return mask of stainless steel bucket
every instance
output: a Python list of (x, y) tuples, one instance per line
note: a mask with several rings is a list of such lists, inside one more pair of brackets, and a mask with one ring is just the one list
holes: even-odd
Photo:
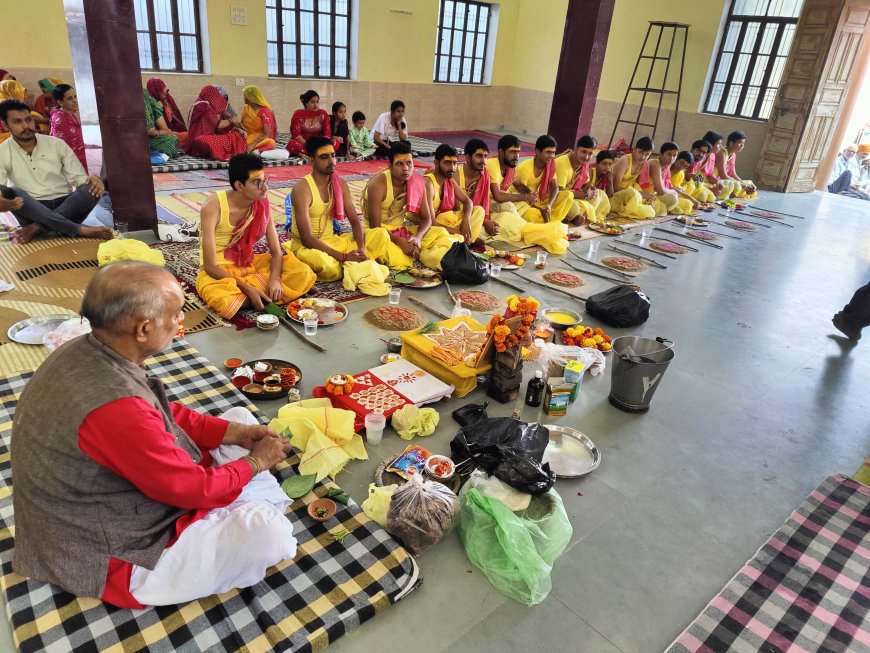
[[(675, 354), (672, 348), (673, 342), (665, 338), (619, 337), (612, 341), (613, 358), (611, 368), (611, 390), (609, 400), (612, 405), (626, 412), (644, 412), (649, 409), (651, 400)], [(637, 357), (631, 357), (625, 353), (630, 348)]]

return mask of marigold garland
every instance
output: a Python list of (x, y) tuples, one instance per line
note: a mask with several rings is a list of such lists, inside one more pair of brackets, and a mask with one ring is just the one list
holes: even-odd
[[(496, 352), (503, 352), (512, 347), (516, 346), (529, 335), (530, 327), (534, 321), (540, 304), (534, 297), (523, 298), (516, 295), (512, 295), (507, 298), (507, 309), (504, 315), (494, 315), (487, 327), (487, 332), (492, 334)], [(514, 333), (510, 328), (506, 323), (506, 318), (522, 316), (521, 322)]]
[(349, 374), (337, 374), (329, 377), (325, 383), (325, 389), (328, 394), (337, 396), (350, 393), (353, 390), (355, 383), (353, 376)]
[(612, 346), (611, 344), (612, 338), (605, 334), (601, 328), (592, 329), (588, 327), (578, 327), (567, 328), (562, 334), (562, 342), (566, 345), (598, 349), (600, 351), (610, 351)]

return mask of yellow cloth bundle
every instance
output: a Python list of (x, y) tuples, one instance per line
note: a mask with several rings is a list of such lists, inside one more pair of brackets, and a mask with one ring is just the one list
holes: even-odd
[(438, 412), (432, 408), (419, 408), (413, 405), (406, 405), (393, 413), (391, 417), (391, 424), (402, 439), (409, 440), (416, 436), (428, 436), (434, 432), (440, 420)]
[(362, 503), (361, 508), (366, 515), (382, 527), (386, 529), (388, 513), (393, 493), (398, 489), (398, 485), (394, 484), (380, 487), (372, 483), (369, 486), (369, 494), (367, 499)]
[(354, 413), (348, 410), (333, 408), (329, 398), (311, 399), (286, 405), (279, 410), (278, 417), (270, 422), (269, 427), (280, 434), (288, 427), (292, 434), (290, 441), (292, 445), (301, 451), (300, 474), (316, 474), (318, 482), (328, 475), (334, 479), (348, 461), (355, 459), (369, 459), (362, 438), (354, 432)]
[(144, 242), (133, 239), (114, 239), (100, 243), (97, 254), (99, 267), (118, 261), (127, 260), (140, 261), (159, 266), (165, 266), (165, 259), (163, 253), (158, 250), (150, 248)]
[(387, 296), (392, 286), (385, 281), (389, 278), (389, 268), (370, 259), (362, 262), (344, 262), (343, 288), (349, 291), (357, 289), (370, 296)]

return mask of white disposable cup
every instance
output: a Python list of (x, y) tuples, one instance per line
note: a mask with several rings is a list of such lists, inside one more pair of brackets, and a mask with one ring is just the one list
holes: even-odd
[(490, 263), (490, 276), (494, 278), (499, 278), (502, 268), (502, 264), (493, 262), (494, 263)]
[(589, 240), (589, 248), (588, 252), (590, 256), (596, 254), (599, 248), (600, 244), (600, 239), (596, 238), (592, 238), (594, 239)]
[(644, 227), (643, 229), (642, 227), (641, 235), (643, 240), (647, 240), (651, 235), (652, 228), (648, 227)]
[(541, 250), (536, 253), (536, 264), (539, 264), (546, 263), (548, 252), (546, 251)]
[(390, 289), (388, 299), (389, 304), (393, 305), (397, 305), (400, 303), (401, 289)]
[(312, 336), (316, 334), (318, 325), (318, 317), (303, 318), (305, 336)]
[(364, 417), (364, 422), (366, 430), (366, 439), (369, 444), (376, 445), (381, 442), (383, 432), (386, 423), (386, 419), (384, 415), (380, 413), (369, 413)]

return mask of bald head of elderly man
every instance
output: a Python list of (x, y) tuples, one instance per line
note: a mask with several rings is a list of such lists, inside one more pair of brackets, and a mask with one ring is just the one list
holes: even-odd
[(162, 268), (139, 262), (117, 262), (98, 271), (86, 289), (81, 312), (94, 330), (61, 346), (39, 367), (23, 391), (14, 416), (12, 439), (16, 536), (13, 567), (18, 573), (54, 584), (78, 596), (98, 597), (116, 606), (135, 608), (178, 603), (260, 582), (267, 567), (295, 555), (296, 541), (284, 512), (289, 502), (268, 470), (285, 457), (291, 446), (241, 408), (232, 408), (223, 418), (200, 413), (168, 400), (162, 381), (147, 374), (144, 364), (149, 357), (166, 349), (179, 331), (184, 297), (176, 279)]

